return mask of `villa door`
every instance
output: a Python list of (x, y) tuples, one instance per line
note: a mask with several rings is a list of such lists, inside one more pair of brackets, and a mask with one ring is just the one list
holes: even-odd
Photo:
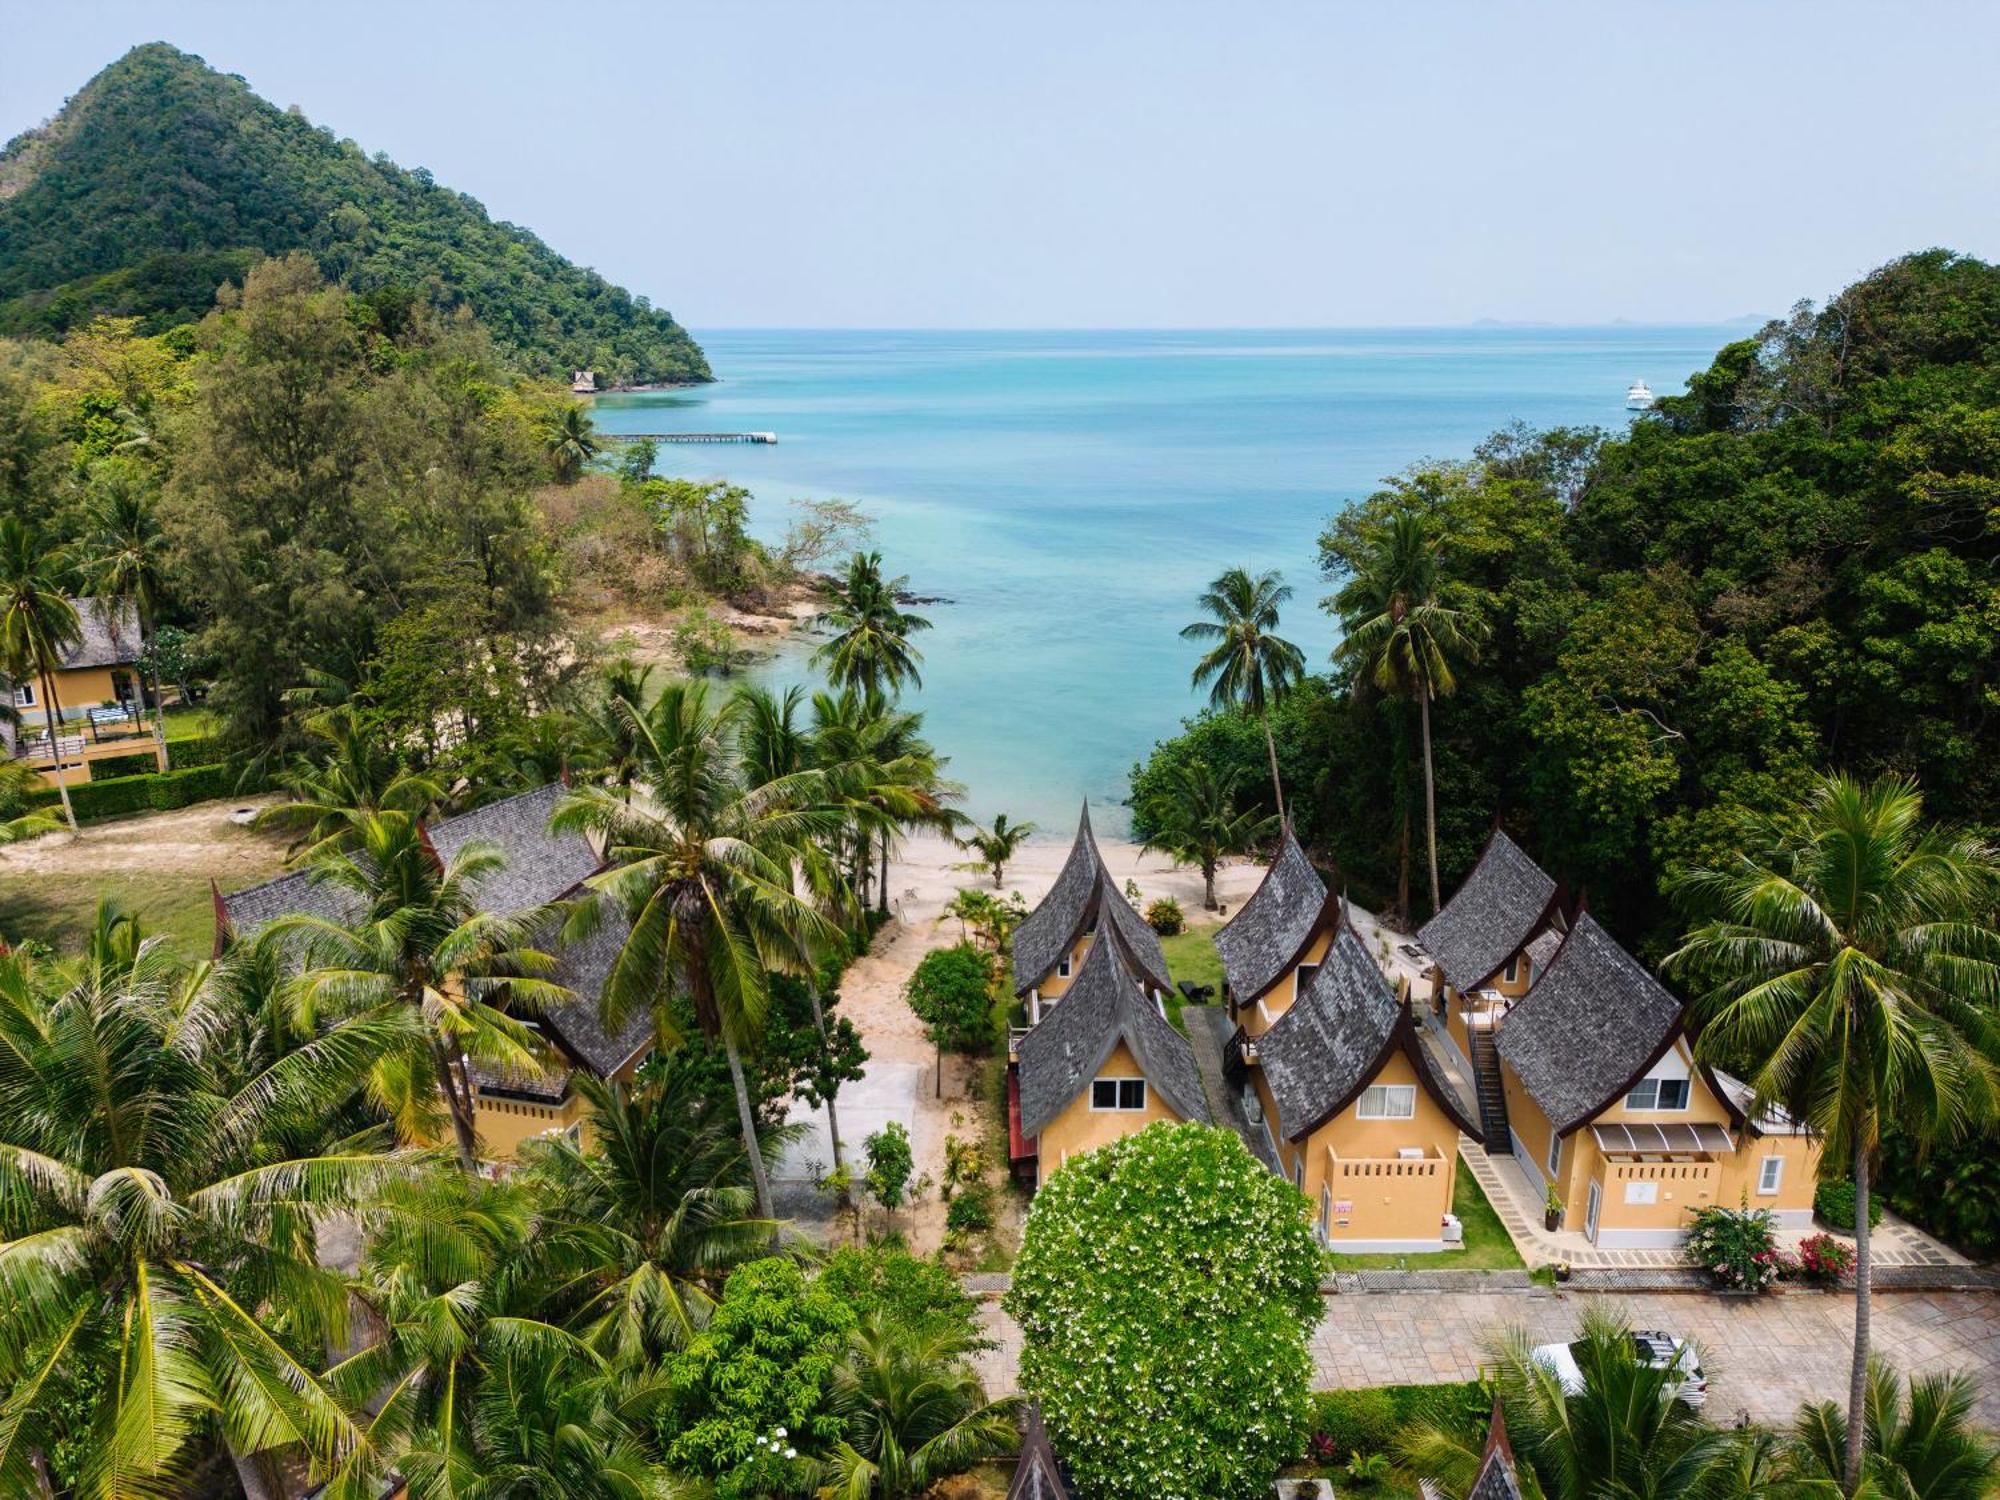
[(1584, 1226), (1586, 1237), (1594, 1244), (1596, 1240), (1601, 1202), (1601, 1188), (1599, 1183), (1593, 1179), (1588, 1186), (1585, 1222)]

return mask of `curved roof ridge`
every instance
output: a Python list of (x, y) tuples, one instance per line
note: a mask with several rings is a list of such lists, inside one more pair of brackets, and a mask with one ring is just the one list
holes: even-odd
[(1495, 823), (1478, 860), (1441, 910), (1419, 929), (1417, 939), (1455, 989), (1466, 993), (1493, 975), (1523, 945), (1556, 904), (1561, 886)]
[(1560, 947), (1495, 1033), (1495, 1048), (1560, 1135), (1566, 1134), (1610, 1105), (1662, 1057), (1683, 1030), (1685, 1006), (1585, 910), (1577, 915)]
[(1100, 916), (1107, 910), (1124, 943), (1127, 956), (1139, 974), (1163, 992), (1173, 986), (1158, 937), (1131, 906), (1112, 877), (1095, 840), (1086, 799), (1071, 849), (1052, 887), (1013, 934), (1014, 993), (1023, 995), (1054, 969), (1082, 933), (1094, 909)]
[(1258, 886), (1214, 937), (1234, 999), (1240, 1004), (1251, 1004), (1278, 980), (1317, 930), (1326, 902), (1328, 890), (1287, 822), (1275, 855)]

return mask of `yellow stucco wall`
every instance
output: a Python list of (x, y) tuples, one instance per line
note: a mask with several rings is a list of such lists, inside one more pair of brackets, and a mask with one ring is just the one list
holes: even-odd
[[(1252, 1074), (1288, 1180), (1298, 1183), (1301, 1164), (1304, 1169), (1302, 1187), (1317, 1225), (1326, 1209), (1328, 1242), (1336, 1248), (1349, 1241), (1429, 1241), (1438, 1239), (1443, 1214), (1449, 1210), (1455, 1181), (1458, 1127), (1423, 1086), (1409, 1059), (1398, 1050), (1389, 1057), (1370, 1083), (1413, 1086), (1416, 1090), (1415, 1114), (1407, 1120), (1362, 1120), (1358, 1114), (1358, 1100), (1296, 1144), (1285, 1137), (1299, 1122), (1281, 1122), (1261, 1067)], [(1427, 1157), (1418, 1163), (1397, 1160), (1399, 1148), (1424, 1148)]]
[(520, 1100), (479, 1095), (475, 1099), (474, 1119), (482, 1157), (488, 1160), (513, 1160), (524, 1142), (554, 1130), (559, 1131), (580, 1123), (584, 1112), (582, 1100), (573, 1093), (551, 1107)]
[[(1090, 1106), (1091, 1089), (1087, 1083), (1056, 1118), (1044, 1128), (1037, 1141), (1039, 1172), (1044, 1179), (1068, 1158), (1129, 1135), (1156, 1121), (1178, 1122), (1181, 1118), (1149, 1083), (1144, 1111), (1093, 1111)], [(1097, 1079), (1138, 1078), (1145, 1076), (1127, 1046), (1120, 1040), (1096, 1075)]]
[[(1772, 1135), (1762, 1136), (1747, 1133), (1737, 1152), (1723, 1161), (1718, 1201), (1733, 1207), (1746, 1199), (1751, 1208), (1766, 1208), (1782, 1214), (1810, 1213), (1817, 1180), (1821, 1148), (1818, 1142), (1807, 1136)], [(1785, 1161), (1777, 1194), (1759, 1192), (1763, 1159), (1775, 1156)]]
[[(61, 671), (56, 674), (58, 695), (65, 715), (69, 715), (80, 709), (118, 702), (111, 667), (97, 667)], [(31, 721), (40, 717), (38, 705), (23, 712)], [(121, 669), (134, 683), (136, 690), (136, 668)], [(39, 699), (40, 687), (37, 682), (36, 688)]]
[(1044, 1003), (1062, 996), (1073, 980), (1090, 948), (1094, 938), (1094, 933), (1087, 932), (1078, 937), (1071, 949), (1070, 975), (1064, 977), (1060, 971), (1060, 964), (1044, 975), (1035, 987)]

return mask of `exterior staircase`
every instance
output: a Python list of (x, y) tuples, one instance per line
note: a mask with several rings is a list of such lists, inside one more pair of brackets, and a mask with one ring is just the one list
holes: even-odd
[(1470, 1032), (1471, 1050), (1476, 1094), (1486, 1154), (1490, 1156), (1507, 1156), (1512, 1154), (1513, 1145), (1504, 1089), (1492, 1031), (1481, 1029)]

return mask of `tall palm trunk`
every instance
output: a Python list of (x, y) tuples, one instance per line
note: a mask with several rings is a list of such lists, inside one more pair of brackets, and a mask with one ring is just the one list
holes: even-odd
[[(816, 981), (808, 983), (808, 991), (815, 1024), (821, 1044), (823, 1057), (829, 1053), (830, 1047), (822, 1005)], [(826, 1101), (833, 1166), (837, 1172), (842, 1167), (842, 1154), (834, 1098), (835, 1091), (830, 1090)]]
[(1206, 858), (1201, 862), (1205, 887), (1204, 910), (1214, 911), (1218, 905), (1216, 896), (1215, 881), (1217, 870), (1217, 861), (1213, 858)]
[(1430, 722), (1430, 692), (1427, 684), (1420, 684), (1420, 709), (1427, 837), (1428, 870), (1431, 901), (1431, 912), (1434, 916), (1441, 907), (1436, 840), (1435, 791)]
[(1410, 879), (1411, 865), (1411, 830), (1409, 809), (1406, 804), (1402, 809), (1399, 845), (1398, 913), (1406, 923), (1411, 913)]
[(758, 1217), (766, 1219), (773, 1218), (771, 1192), (762, 1157), (745, 1077), (737, 1044), (725, 1032), (722, 1039), (737, 1104), (740, 1126), (752, 1174)]
[(53, 672), (46, 658), (38, 654), (37, 663), (43, 686), (45, 718), (47, 722), (52, 761), (60, 799), (69, 828), (73, 834), (78, 831), (78, 824), (71, 802), (60, 744), (61, 732), (61, 709)]
[(1273, 733), (1271, 728), (1268, 709), (1259, 711), (1266, 743), (1277, 813), (1282, 822), (1285, 817), (1285, 808)]
[(891, 833), (886, 826), (881, 836), (879, 885), (877, 895), (877, 909), (879, 914), (886, 916), (889, 910), (889, 874)]
[(1856, 1259), (1855, 1264), (1855, 1317), (1845, 1451), (1843, 1489), (1851, 1497), (1859, 1487), (1864, 1443), (1870, 1327), (1871, 1241), (1869, 1222), (1870, 1165), (1861, 1127), (1857, 1124), (1854, 1157)]
[(452, 1059), (444, 1043), (433, 1041), (433, 1055), (440, 1088), (446, 1100), (462, 1169), (470, 1175), (477, 1169), (477, 1135), (473, 1117), (469, 1086), (459, 1065)]
[(146, 616), (142, 613), (141, 622), (142, 652), (148, 661), (153, 703), (152, 708), (154, 734), (160, 769), (164, 772), (171, 769), (170, 755), (164, 730), (163, 703), (156, 654), (152, 647), (152, 631)]
[(270, 1465), (264, 1452), (239, 1453), (233, 1444), (228, 1444), (228, 1451), (246, 1500), (284, 1500), (285, 1491), (282, 1484), (274, 1482)]

